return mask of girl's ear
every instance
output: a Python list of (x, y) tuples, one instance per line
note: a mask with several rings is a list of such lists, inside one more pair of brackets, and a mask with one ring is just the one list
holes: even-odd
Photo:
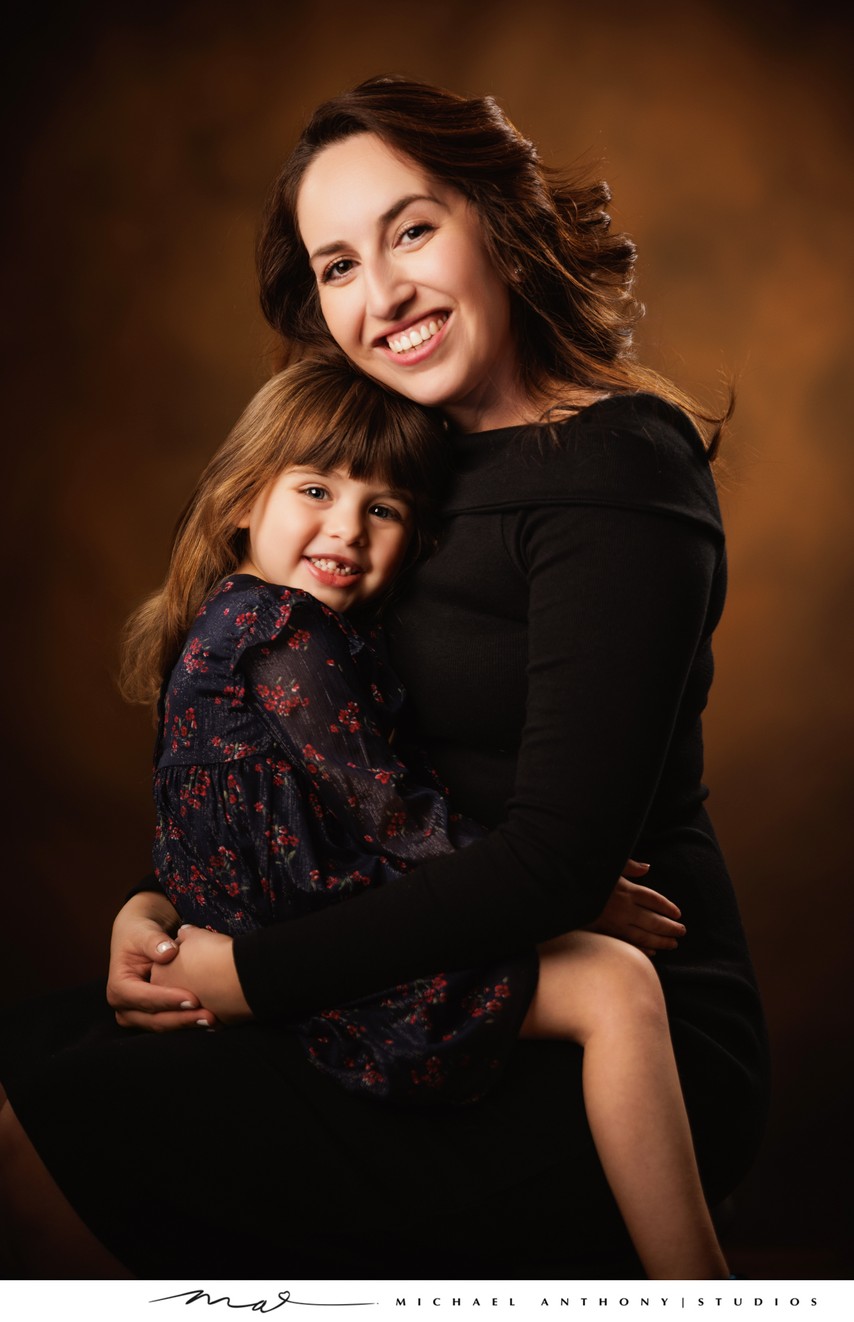
[(247, 511), (236, 521), (235, 527), (241, 529), (246, 529), (249, 527), (251, 514), (251, 508)]

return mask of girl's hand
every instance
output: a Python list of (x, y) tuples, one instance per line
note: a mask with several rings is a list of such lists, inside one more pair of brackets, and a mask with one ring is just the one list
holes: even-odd
[(178, 914), (166, 897), (155, 892), (142, 892), (129, 899), (119, 912), (113, 924), (107, 992), (107, 1000), (116, 1012), (116, 1019), (119, 1026), (164, 1031), (193, 1026), (202, 1015), (199, 999), (173, 976), (167, 985), (157, 986), (150, 981), (152, 972), (170, 964), (178, 954), (178, 943), (171, 935), (179, 921)]
[(195, 1016), (198, 1023), (215, 1015), (220, 1024), (234, 1024), (247, 1021), (254, 1017), (244, 997), (235, 969), (231, 936), (186, 925), (179, 928), (177, 936), (178, 951), (167, 966), (157, 965), (151, 968), (151, 985), (166, 990), (177, 982), (191, 989), (198, 1002), (206, 1008)]
[(657, 951), (674, 949), (686, 932), (678, 907), (660, 893), (631, 881), (628, 876), (644, 876), (650, 865), (628, 860), (625, 869), (627, 874), (620, 877), (602, 913), (585, 930), (606, 934), (634, 945), (652, 957)]

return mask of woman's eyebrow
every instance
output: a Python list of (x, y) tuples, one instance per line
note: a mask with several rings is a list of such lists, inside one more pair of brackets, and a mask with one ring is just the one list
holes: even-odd
[(406, 195), (393, 204), (390, 208), (379, 217), (379, 225), (384, 226), (392, 222), (411, 203), (424, 200), (435, 203), (447, 210), (447, 205), (434, 195), (427, 193), (415, 193)]
[[(404, 196), (391, 205), (378, 219), (378, 227), (382, 228), (394, 221), (403, 210), (413, 202), (422, 201), (429, 201), (448, 211), (447, 205), (434, 195), (427, 193), (412, 193)], [(335, 240), (314, 250), (309, 257), (310, 262), (320, 257), (331, 255), (347, 246), (346, 241), (342, 240)]]

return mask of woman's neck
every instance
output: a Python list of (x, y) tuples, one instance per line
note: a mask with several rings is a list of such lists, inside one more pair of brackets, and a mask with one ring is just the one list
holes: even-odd
[(563, 381), (554, 381), (546, 384), (534, 394), (520, 389), (517, 393), (492, 399), (488, 402), (455, 405), (446, 409), (446, 415), (456, 430), (467, 435), (516, 426), (526, 426), (559, 421), (606, 397), (607, 392), (579, 386)]

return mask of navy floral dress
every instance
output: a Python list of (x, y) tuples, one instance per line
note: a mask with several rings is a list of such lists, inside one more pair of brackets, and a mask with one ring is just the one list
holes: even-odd
[[(157, 814), (154, 852), (155, 874), (184, 921), (232, 935), (298, 917), (370, 887), (390, 882), (425, 860), (464, 846), (484, 833), (473, 823), (454, 815), (440, 786), (415, 752), (404, 766), (390, 743), (405, 692), (375, 648), (341, 616), (308, 594), (238, 573), (223, 582), (202, 607), (163, 693), (153, 789)], [(537, 963), (534, 952), (500, 967), (426, 977), (315, 1016), (297, 1028), (313, 1064), (342, 1084), (378, 1097), (419, 1102), (471, 1102), (488, 1090), (508, 1057), (536, 985)]]

